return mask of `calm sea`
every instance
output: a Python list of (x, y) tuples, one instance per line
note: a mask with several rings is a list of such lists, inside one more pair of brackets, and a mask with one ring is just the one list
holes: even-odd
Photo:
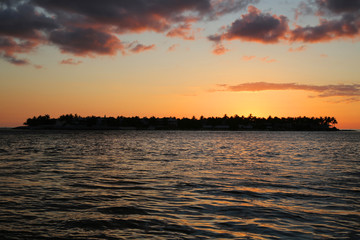
[(171, 131), (38, 131), (0, 130), (0, 239), (360, 239), (360, 132), (241, 132)]

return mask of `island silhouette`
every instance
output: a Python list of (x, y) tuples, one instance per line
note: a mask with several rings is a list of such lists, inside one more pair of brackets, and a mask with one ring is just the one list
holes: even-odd
[(58, 118), (51, 118), (49, 114), (31, 117), (27, 119), (23, 126), (17, 128), (26, 129), (85, 130), (221, 130), (244, 131), (259, 130), (266, 131), (330, 131), (339, 130), (335, 127), (337, 120), (333, 117), (282, 117), (270, 117), (266, 118), (256, 117), (251, 114), (247, 117), (235, 115), (230, 117), (225, 114), (223, 117), (205, 117), (201, 116), (198, 120), (195, 116), (191, 118), (160, 117), (145, 117), (141, 118), (137, 116), (133, 117), (126, 117), (122, 116), (114, 117), (105, 117), (92, 116), (82, 117), (76, 114), (70, 114), (62, 115)]

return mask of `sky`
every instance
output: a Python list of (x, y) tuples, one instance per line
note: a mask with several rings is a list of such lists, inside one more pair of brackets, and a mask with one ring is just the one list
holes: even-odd
[(192, 117), (229, 116), (238, 115), (264, 117), (330, 116), (337, 118), (339, 129), (360, 129), (360, 0), (132, 0), (61, 0), (0, 0), (0, 127), (20, 126), (30, 117), (47, 114), (53, 117), (71, 113), (86, 116)]

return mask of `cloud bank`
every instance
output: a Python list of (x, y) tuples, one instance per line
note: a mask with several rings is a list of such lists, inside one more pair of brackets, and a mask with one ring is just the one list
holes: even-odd
[(213, 53), (219, 55), (229, 51), (224, 42), (229, 41), (245, 41), (266, 44), (276, 44), (280, 42), (293, 43), (310, 43), (332, 41), (336, 39), (357, 39), (360, 34), (360, 0), (343, 1), (335, 0), (313, 0), (300, 4), (297, 10), (297, 17), (308, 14), (316, 14), (319, 18), (319, 24), (315, 26), (297, 26), (290, 28), (288, 16), (273, 14), (269, 12), (264, 12), (253, 6), (260, 0), (153, 0), (149, 1), (139, 0), (89, 0), (85, 1), (63, 0), (59, 1), (49, 0), (0, 0), (0, 58), (16, 65), (28, 65), (30, 61), (17, 55), (25, 54), (35, 51), (39, 46), (46, 45), (54, 46), (64, 53), (84, 57), (95, 57), (100, 55), (135, 54), (154, 48), (156, 43), (141, 43), (136, 47), (126, 47), (132, 44), (122, 40), (122, 35), (149, 32), (155, 32), (170, 38), (180, 38), (186, 40), (198, 40), (198, 34), (204, 30), (194, 27), (196, 23), (213, 21), (226, 14), (239, 12), (247, 9), (247, 12), (231, 23), (206, 38), (214, 45)]
[(25, 53), (36, 50), (37, 46), (44, 44), (56, 46), (63, 53), (86, 57), (95, 57), (99, 55), (111, 55), (131, 53), (137, 53), (154, 48), (154, 44), (146, 45), (139, 43), (136, 47), (127, 48), (128, 43), (123, 42), (118, 38), (123, 34), (151, 31), (163, 34), (168, 37), (176, 37), (188, 40), (194, 40), (199, 29), (193, 29), (193, 24), (199, 21), (211, 21), (222, 15), (243, 9), (249, 4), (257, 3), (258, 0), (157, 0), (150, 1), (136, 0), (105, 0), (101, 1), (95, 0), (80, 1), (66, 0), (57, 1), (49, 0), (25, 0), (21, 1), (9, 0), (2, 0), (0, 4), (0, 57), (9, 62), (18, 65), (26, 65), (29, 60), (17, 58), (17, 54)]
[(262, 12), (252, 5), (248, 6), (248, 13), (243, 15), (229, 25), (221, 29), (219, 33), (208, 36), (208, 40), (214, 42), (214, 50), (220, 47), (224, 48), (224, 42), (236, 40), (252, 42), (257, 42), (265, 44), (274, 44), (282, 41), (286, 43), (309, 43), (326, 42), (341, 39), (358, 39), (360, 35), (360, 0), (314, 0), (307, 3), (301, 2), (295, 12), (295, 19), (302, 15), (314, 14), (319, 16), (319, 24), (315, 26), (304, 26), (296, 25), (292, 30), (289, 26), (289, 20), (287, 16), (271, 14)]

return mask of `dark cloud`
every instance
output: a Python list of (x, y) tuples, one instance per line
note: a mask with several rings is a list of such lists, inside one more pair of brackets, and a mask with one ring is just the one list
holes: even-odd
[(258, 91), (275, 90), (301, 90), (306, 91), (317, 92), (319, 97), (351, 97), (360, 98), (360, 84), (351, 84), (345, 85), (347, 84), (329, 85), (311, 85), (291, 83), (279, 83), (257, 82), (252, 83), (244, 83), (236, 85), (230, 85), (222, 84), (217, 86), (221, 88), (217, 91), (232, 91), (236, 92), (249, 91), (254, 92)]
[[(225, 49), (223, 41), (238, 40), (265, 43), (277, 43), (281, 40), (291, 43), (295, 42), (306, 43), (310, 43), (332, 41), (338, 39), (354, 39), (360, 37), (360, 0), (308, 0), (308, 2), (301, 2), (295, 12), (295, 19), (302, 15), (315, 14), (320, 17), (319, 24), (314, 26), (303, 26), (297, 25), (291, 30), (288, 25), (288, 17), (280, 15), (279, 16), (268, 13), (263, 13), (255, 7), (250, 5), (248, 8), (248, 13), (243, 15), (227, 27), (223, 27), (220, 33), (208, 36), (208, 39), (214, 43), (214, 54), (225, 52), (218, 49)], [(290, 48), (289, 51), (302, 51), (306, 47), (301, 47), (296, 49)]]
[(360, 20), (359, 16), (349, 14), (345, 14), (341, 19), (337, 20), (327, 20), (323, 19), (318, 26), (308, 26), (304, 27), (298, 26), (293, 30), (292, 29), (291, 34), (290, 41), (311, 42), (318, 42), (329, 41), (340, 38), (353, 38), (359, 36)]
[(55, 20), (40, 13), (36, 12), (34, 7), (28, 3), (25, 3), (20, 5), (15, 8), (11, 7), (0, 7), (0, 36), (9, 36), (16, 37), (24, 39), (39, 39), (43, 38), (42, 33), (45, 31), (49, 31), (59, 26), (55, 21)]
[(360, 36), (360, 0), (317, 0), (306, 4), (304, 3), (300, 4), (296, 12), (303, 14), (312, 14), (316, 11), (320, 18), (319, 24), (315, 26), (296, 26), (296, 28), (290, 32), (290, 41), (309, 42), (319, 42), (330, 41), (341, 38), (354, 38)]
[(100, 2), (96, 0), (79, 1), (67, 0), (57, 1), (47, 0), (35, 0), (36, 3), (48, 10), (57, 11), (62, 11), (73, 15), (76, 14), (85, 17), (87, 22), (111, 26), (116, 27), (118, 32), (124, 32), (129, 31), (134, 32), (138, 32), (150, 30), (158, 32), (163, 32), (169, 30), (174, 23), (183, 22), (187, 22), (191, 20), (201, 18), (201, 16), (211, 11), (211, 5), (209, 0), (155, 0), (151, 1), (137, 0), (105, 0)]
[(23, 40), (15, 41), (14, 38), (8, 37), (1, 37), (0, 35), (0, 57), (9, 62), (16, 65), (26, 65), (29, 63), (28, 60), (24, 59), (20, 59), (16, 57), (16, 54), (27, 53), (31, 51), (36, 47), (37, 43), (32, 41), (27, 40)]
[(331, 12), (339, 14), (340, 13), (351, 13), (356, 12), (360, 10), (360, 0), (316, 0), (316, 2), (318, 5), (320, 9), (320, 11), (331, 11)]
[(35, 49), (37, 45), (46, 40), (46, 35), (45, 33), (50, 31), (58, 26), (53, 19), (47, 17), (43, 14), (36, 12), (35, 7), (26, 1), (8, 1), (0, 1), (0, 57), (12, 64), (19, 65), (28, 65), (29, 61), (25, 59), (21, 59), (16, 56), (18, 54), (27, 53)]
[[(129, 52), (137, 53), (154, 48), (155, 45), (145, 45), (138, 43), (129, 48), (119, 39), (121, 34), (151, 31), (163, 34), (168, 37), (176, 37), (188, 40), (194, 40), (201, 29), (194, 29), (194, 23), (201, 21), (209, 21), (225, 14), (237, 12), (248, 7), (248, 12), (218, 33), (207, 38), (214, 43), (214, 54), (222, 54), (229, 50), (224, 45), (224, 41), (236, 40), (266, 43), (276, 43), (282, 40), (294, 42), (309, 42), (328, 41), (338, 38), (354, 38), (359, 36), (360, 17), (360, 0), (345, 0), (341, 1), (329, 0), (311, 0), (312, 4), (309, 8), (304, 3), (299, 5), (299, 14), (312, 12), (313, 10), (324, 13), (320, 22), (317, 26), (297, 26), (293, 29), (289, 30), (287, 17), (263, 12), (251, 5), (260, 1), (258, 0), (107, 0), (100, 1), (96, 0), (63, 0), (59, 1), (51, 0), (0, 0), (0, 37), (3, 41), (0, 52), (2, 58), (15, 64), (21, 63), (16, 54), (29, 52), (37, 46), (45, 44), (56, 46), (63, 52), (81, 56), (112, 55)], [(4, 39), (12, 44), (6, 46)]]
[(28, 65), (29, 63), (30, 62), (26, 59), (20, 59), (12, 55), (8, 55), (0, 53), (0, 57), (4, 59), (10, 63), (16, 65), (20, 66), (24, 65)]
[(55, 1), (51, 0), (34, 0), (35, 3), (50, 11), (58, 12), (60, 11), (74, 15), (80, 15), (86, 18), (88, 22), (98, 23), (117, 27), (119, 32), (128, 31), (134, 31), (136, 32), (148, 30), (152, 30), (158, 32), (163, 32), (171, 29), (173, 24), (191, 22), (206, 18), (213, 18), (217, 16), (237, 11), (244, 8), (249, 4), (258, 2), (260, 0), (168, 0), (153, 0), (149, 1), (141, 0), (104, 0), (100, 2), (97, 0), (80, 1), (68, 0)]
[[(69, 53), (82, 56), (113, 55), (119, 52), (129, 51), (135, 53), (154, 48), (155, 44), (147, 46), (140, 44), (132, 48), (126, 48), (118, 38), (117, 34), (153, 31), (164, 34), (169, 37), (178, 37), (192, 41), (199, 29), (193, 29), (193, 23), (203, 20), (210, 20), (222, 15), (245, 8), (248, 4), (258, 2), (259, 0), (156, 0), (149, 1), (141, 0), (105, 0), (101, 1), (95, 0), (81, 0), (77, 1), (69, 0), (56, 1), (52, 0), (0, 0), (0, 37), (16, 41), (30, 40), (38, 44), (48, 44), (58, 46), (63, 53)], [(11, 47), (18, 49), (9, 51), (9, 47), (2, 46), (1, 57), (13, 63), (20, 63), (14, 54), (22, 52), (21, 47)]]
[(248, 11), (249, 13), (242, 16), (242, 19), (239, 19), (232, 23), (226, 34), (226, 39), (241, 39), (247, 41), (257, 41), (265, 43), (273, 43), (277, 42), (282, 38), (283, 38), (288, 28), (288, 19), (284, 16), (279, 16), (260, 13), (262, 12), (253, 6), (249, 6)]
[(215, 14), (218, 16), (220, 16), (228, 13), (237, 12), (240, 10), (245, 9), (250, 4), (255, 4), (259, 2), (261, 0), (232, 0), (228, 1), (220, 0), (213, 0), (212, 3), (214, 10)]
[(90, 56), (92, 57), (96, 55), (115, 55), (119, 50), (123, 50), (123, 46), (119, 39), (115, 36), (111, 34), (94, 29), (90, 28), (82, 29), (84, 28), (71, 28), (73, 29), (56, 30), (51, 33), (49, 39), (52, 43), (56, 44), (64, 53), (71, 53), (75, 55), (84, 56)]
[(285, 36), (288, 30), (288, 19), (284, 16), (272, 15), (268, 13), (262, 13), (260, 10), (253, 6), (248, 6), (248, 14), (244, 14), (241, 18), (235, 21), (228, 27), (224, 33), (216, 35), (209, 36), (208, 39), (215, 42), (219, 42), (222, 40), (230, 40), (239, 39), (245, 41), (254, 41), (264, 43), (277, 43), (281, 39), (285, 38)]

